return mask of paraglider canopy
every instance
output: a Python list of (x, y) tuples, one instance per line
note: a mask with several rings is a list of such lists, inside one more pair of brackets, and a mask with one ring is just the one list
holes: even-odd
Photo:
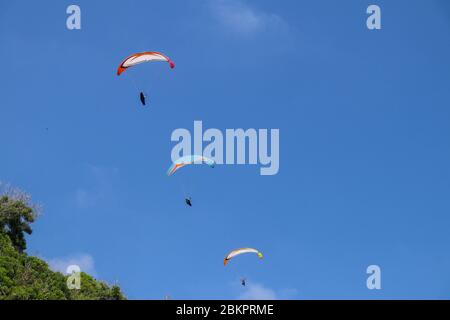
[(130, 56), (125, 59), (119, 66), (117, 71), (117, 75), (120, 76), (126, 69), (137, 65), (142, 63), (154, 61), (163, 61), (168, 62), (171, 69), (173, 69), (175, 65), (173, 61), (169, 58), (163, 54), (158, 52), (143, 52), (141, 53), (137, 53)]
[(203, 156), (197, 155), (189, 155), (180, 158), (174, 162), (173, 163), (169, 168), (166, 175), (170, 176), (176, 172), (176, 171), (185, 166), (188, 165), (196, 163), (202, 163), (206, 164), (212, 168), (216, 165), (215, 161), (209, 158)]
[(236, 256), (247, 253), (256, 253), (258, 257), (258, 258), (262, 259), (263, 258), (263, 254), (257, 250), (252, 248), (242, 248), (240, 249), (234, 250), (229, 253), (225, 258), (224, 261), (224, 265), (226, 266), (230, 259), (231, 259)]

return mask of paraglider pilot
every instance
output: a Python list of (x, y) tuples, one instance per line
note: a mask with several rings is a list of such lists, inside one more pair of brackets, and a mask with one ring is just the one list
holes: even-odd
[(192, 207), (191, 197), (187, 197), (189, 198), (185, 198), (185, 201), (188, 206)]
[(146, 104), (146, 97), (144, 93), (142, 92), (140, 92), (140, 100), (143, 106), (147, 105)]

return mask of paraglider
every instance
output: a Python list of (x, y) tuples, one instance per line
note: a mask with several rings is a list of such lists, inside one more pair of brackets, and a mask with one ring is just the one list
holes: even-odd
[[(131, 55), (124, 60), (122, 62), (119, 66), (117, 72), (117, 76), (120, 76), (123, 72), (127, 70), (127, 69), (146, 62), (158, 61), (167, 62), (172, 70), (175, 65), (173, 61), (169, 58), (163, 54), (158, 52), (141, 52), (143, 53), (138, 53)], [(141, 91), (139, 96), (142, 105), (145, 106), (146, 104), (146, 97), (143, 91)]]
[[(197, 155), (189, 155), (180, 158), (172, 163), (172, 164), (167, 171), (167, 175), (169, 176), (173, 175), (176, 171), (183, 167), (187, 165), (196, 164), (206, 164), (212, 168), (216, 165), (215, 161), (209, 158), (203, 156)], [(190, 196), (185, 196), (185, 202), (187, 206), (192, 207), (192, 200)]]
[(261, 259), (263, 258), (263, 254), (257, 250), (252, 248), (243, 248), (235, 250), (232, 251), (225, 257), (224, 262), (224, 266), (226, 266), (230, 259), (231, 259), (236, 256), (247, 253), (256, 253), (259, 259)]
[(214, 168), (216, 163), (215, 162), (215, 161), (209, 158), (203, 156), (197, 155), (189, 155), (180, 158), (174, 162), (173, 163), (169, 168), (167, 172), (168, 177), (169, 176), (173, 175), (176, 171), (185, 166), (188, 165), (196, 163), (201, 163), (206, 164), (212, 168)]
[(243, 278), (241, 280), (241, 285), (245, 287), (246, 285), (246, 280), (247, 279)]

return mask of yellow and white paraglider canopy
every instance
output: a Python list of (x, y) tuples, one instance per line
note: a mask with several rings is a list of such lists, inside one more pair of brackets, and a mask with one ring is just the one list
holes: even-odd
[(234, 250), (229, 253), (225, 258), (224, 261), (224, 265), (226, 266), (229, 260), (236, 256), (247, 253), (256, 253), (258, 257), (258, 258), (262, 259), (263, 258), (263, 254), (259, 251), (255, 249), (251, 248), (242, 248), (240, 249)]

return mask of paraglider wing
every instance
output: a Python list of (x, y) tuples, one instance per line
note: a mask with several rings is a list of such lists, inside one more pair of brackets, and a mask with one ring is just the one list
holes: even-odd
[(230, 259), (241, 254), (250, 253), (256, 253), (259, 258), (262, 259), (263, 257), (262, 253), (255, 249), (251, 248), (242, 248), (240, 249), (234, 250), (229, 253), (225, 258), (224, 261), (224, 265), (226, 266)]
[(176, 172), (176, 171), (185, 166), (188, 165), (196, 163), (202, 163), (206, 164), (212, 168), (216, 165), (215, 161), (209, 158), (203, 156), (197, 155), (189, 155), (180, 158), (173, 163), (169, 168), (166, 175), (170, 176)]
[(169, 58), (163, 54), (158, 52), (144, 52), (140, 53), (137, 53), (130, 56), (125, 59), (119, 66), (117, 71), (117, 75), (120, 76), (126, 69), (142, 63), (153, 61), (164, 61), (169, 63), (171, 69), (173, 69), (175, 65), (173, 61)]

